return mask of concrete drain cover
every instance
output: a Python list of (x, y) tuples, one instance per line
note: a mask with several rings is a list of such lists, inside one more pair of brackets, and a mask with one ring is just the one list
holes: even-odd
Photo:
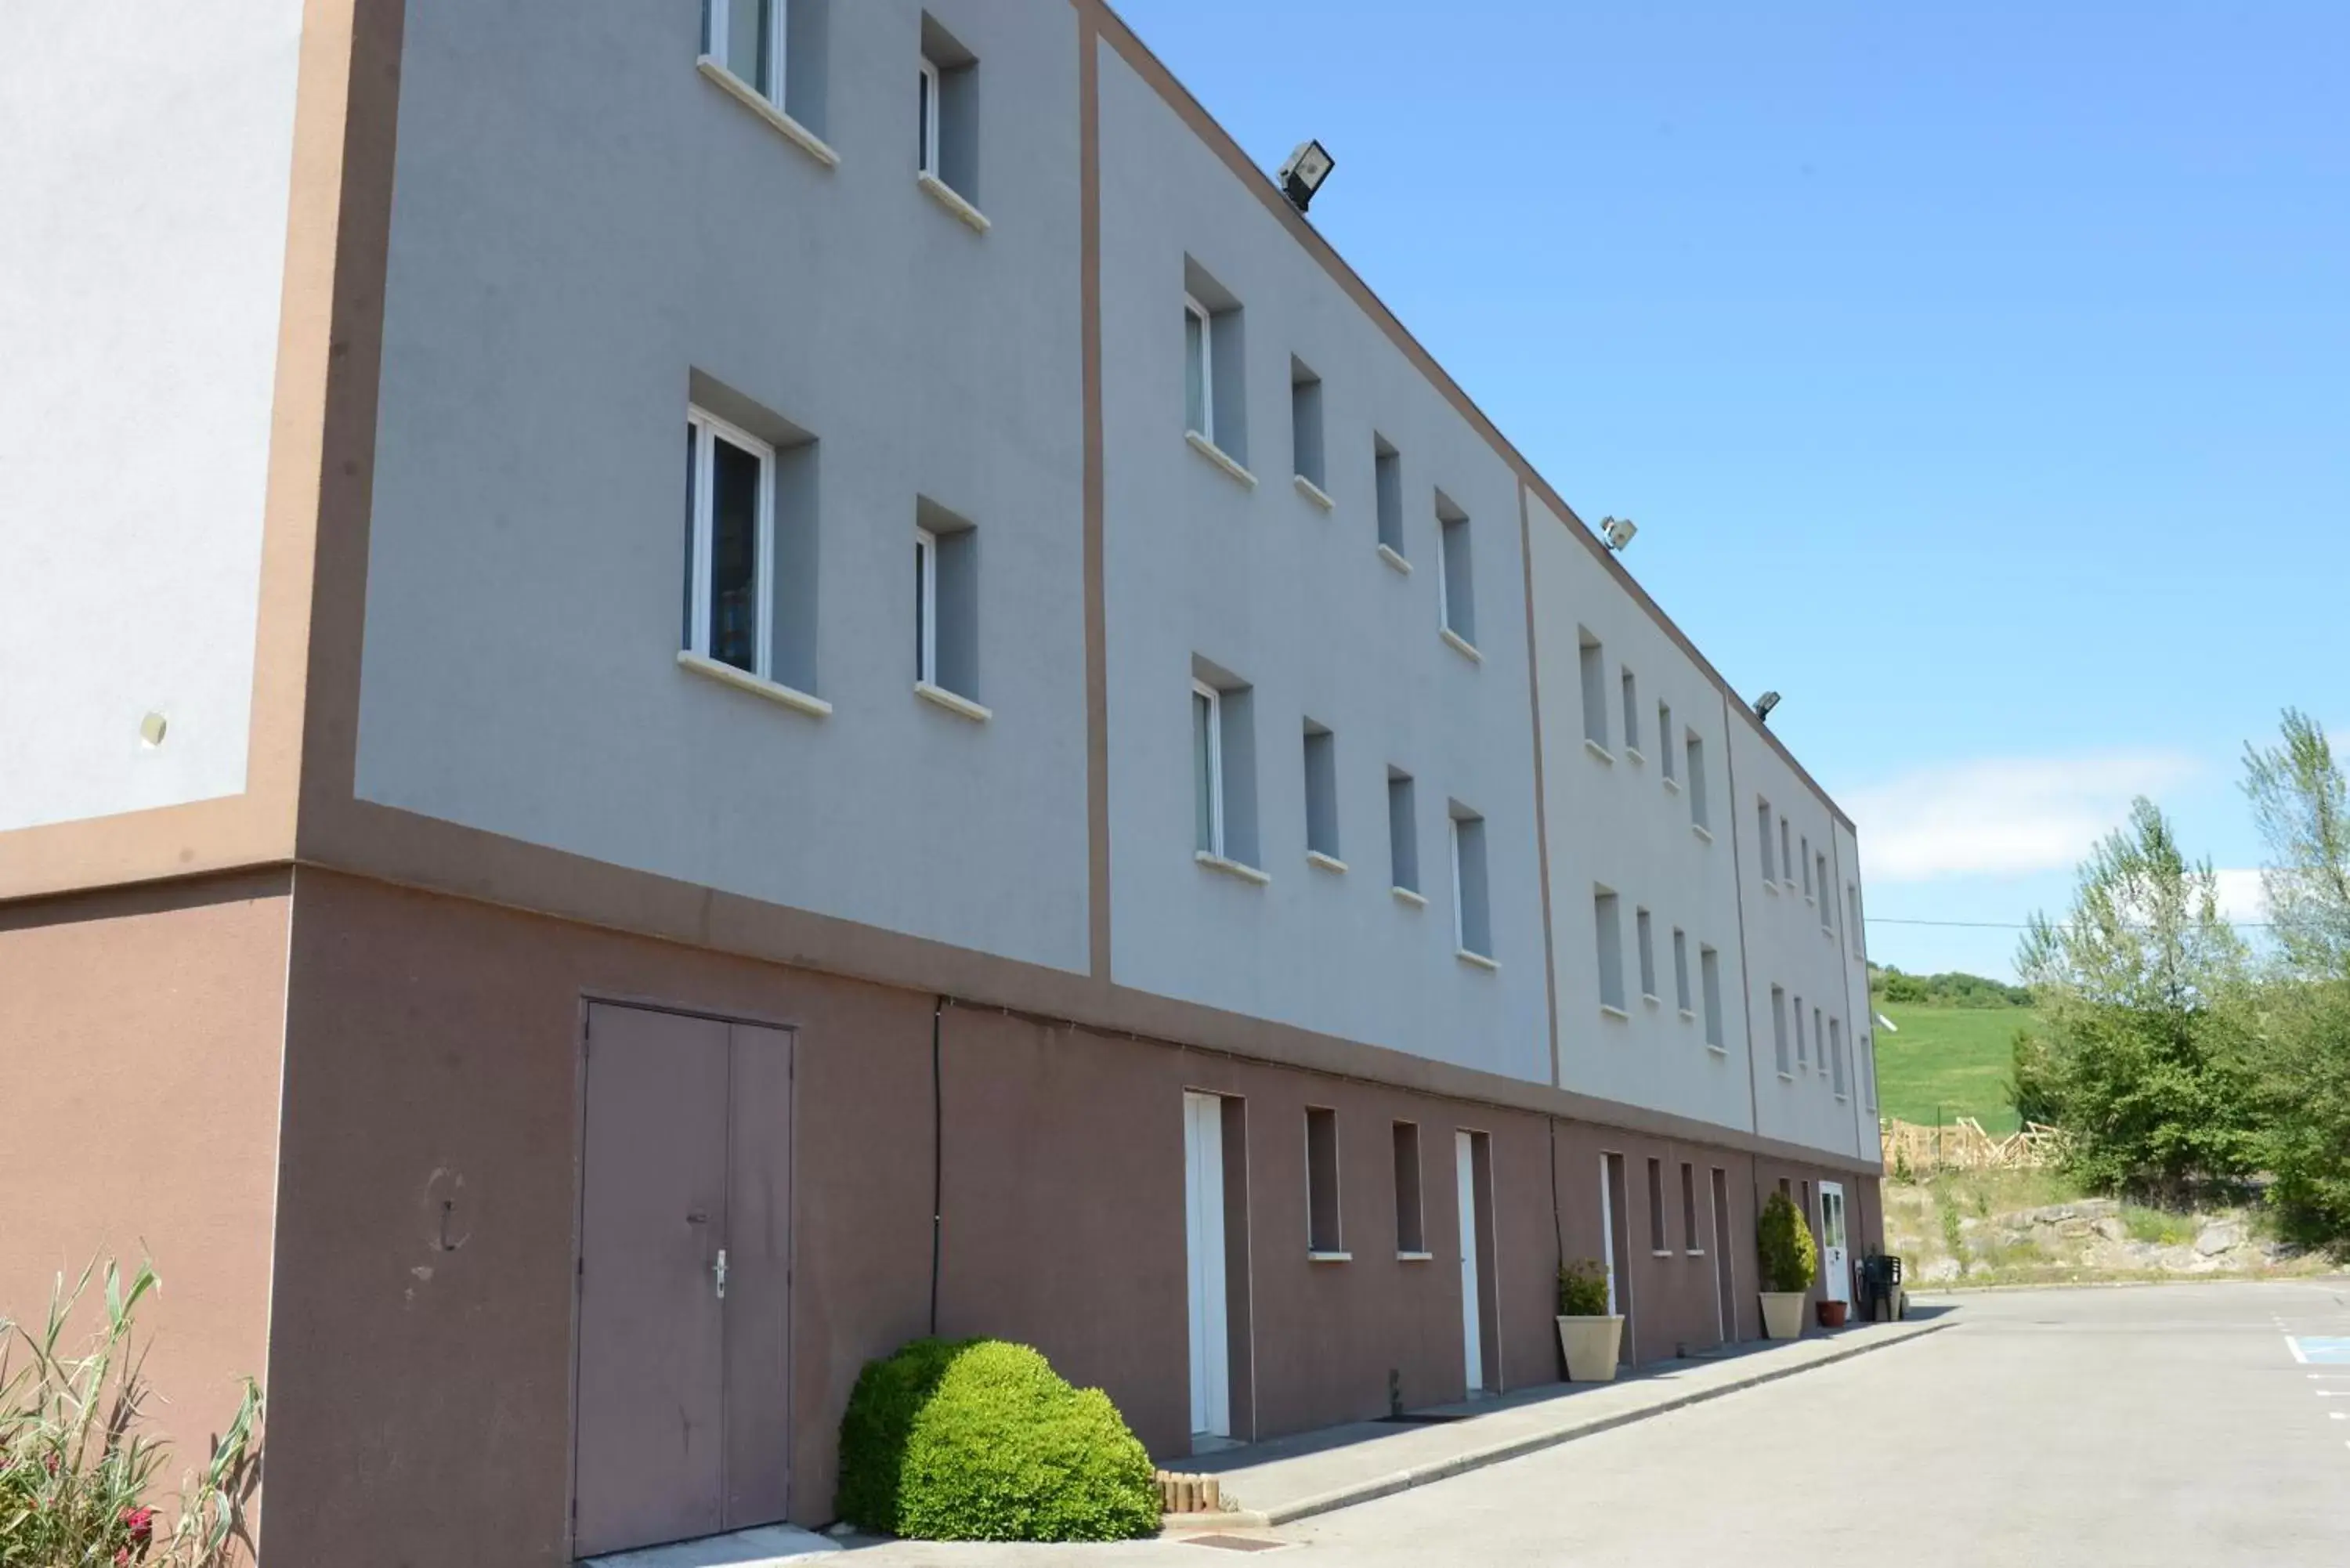
[(1280, 1549), (1291, 1543), (1284, 1542), (1222, 1534), (1210, 1534), (1188, 1538), (1186, 1543), (1193, 1545), (1230, 1551), (1252, 1552)]

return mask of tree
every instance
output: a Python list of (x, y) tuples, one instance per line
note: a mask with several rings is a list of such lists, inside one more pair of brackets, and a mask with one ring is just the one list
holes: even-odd
[(2244, 789), (2272, 858), (2263, 871), (2263, 889), (2274, 936), (2286, 961), (2301, 975), (2331, 980), (2350, 978), (2350, 786), (2322, 728), (2299, 710), (2286, 709), (2282, 716), (2280, 743), (2268, 749), (2246, 743)]
[(2017, 1087), (2069, 1133), (2068, 1160), (2089, 1185), (2177, 1200), (2205, 1181), (2241, 1177), (2259, 1158), (2258, 1122), (2243, 1009), (2250, 985), (2250, 953), (2218, 911), (2216, 877), (2208, 862), (2189, 863), (2170, 825), (2152, 802), (2135, 800), (2127, 824), (2101, 841), (2080, 868), (2072, 909), (2061, 925), (2035, 914), (2019, 950), (2018, 971), (2040, 999), (2046, 1028), (2037, 1044), (2017, 1053)]

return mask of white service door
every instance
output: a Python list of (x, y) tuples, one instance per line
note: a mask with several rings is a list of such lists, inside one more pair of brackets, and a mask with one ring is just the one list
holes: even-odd
[(1824, 1300), (1850, 1303), (1850, 1282), (1844, 1194), (1839, 1184), (1825, 1181), (1820, 1185), (1822, 1288)]
[(1189, 1304), (1191, 1429), (1196, 1436), (1230, 1436), (1228, 1347), (1222, 1104), (1217, 1095), (1185, 1093), (1185, 1186)]
[(1476, 1199), (1473, 1168), (1473, 1137), (1467, 1131), (1456, 1131), (1456, 1167), (1466, 1388), (1472, 1393), (1483, 1389), (1476, 1239), (1478, 1231)]

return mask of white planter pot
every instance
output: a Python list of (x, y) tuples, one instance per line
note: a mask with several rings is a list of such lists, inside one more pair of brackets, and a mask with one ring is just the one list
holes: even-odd
[(1617, 1374), (1624, 1320), (1621, 1315), (1599, 1316), (1560, 1316), (1555, 1318), (1569, 1383), (1603, 1383), (1612, 1381)]
[(1760, 1293), (1765, 1338), (1771, 1340), (1793, 1340), (1800, 1337), (1803, 1331), (1806, 1293)]

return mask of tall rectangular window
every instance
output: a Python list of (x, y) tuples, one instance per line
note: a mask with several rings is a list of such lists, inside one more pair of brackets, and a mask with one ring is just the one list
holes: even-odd
[(1793, 1002), (1793, 1023), (1795, 1064), (1798, 1072), (1807, 1070), (1809, 1064), (1809, 1051), (1804, 1031), (1804, 1005), (1803, 998), (1797, 993)]
[(1847, 1080), (1844, 1035), (1840, 1019), (1831, 1018), (1828, 1022), (1830, 1052), (1833, 1072), (1833, 1085), (1835, 1097), (1841, 1100), (1847, 1096)]
[(1704, 1015), (1705, 1038), (1708, 1045), (1717, 1049), (1725, 1048), (1725, 1040), (1718, 950), (1709, 946), (1700, 949), (1700, 974)]
[(1654, 1002), (1659, 999), (1651, 914), (1647, 909), (1636, 909), (1636, 950), (1643, 1001)]
[(1823, 1009), (1815, 1005), (1813, 1011), (1813, 1041), (1818, 1054), (1818, 1067), (1823, 1075), (1827, 1075), (1830, 1066), (1826, 1037), (1825, 1032)]
[(940, 92), (941, 72), (935, 62), (925, 54), (918, 62), (919, 91), (917, 119), (918, 140), (918, 172), (939, 178)]
[(1760, 866), (1762, 883), (1767, 887), (1779, 881), (1773, 854), (1772, 828), (1773, 817), (1768, 802), (1758, 798), (1756, 810)]
[(1305, 1128), (1308, 1211), (1308, 1252), (1325, 1256), (1344, 1255), (1341, 1224), (1338, 1141), (1336, 1111), (1326, 1107), (1308, 1107), (1305, 1112)]
[(978, 202), (977, 94), (975, 57), (927, 13), (920, 23), (920, 52), (918, 61), (917, 170), (971, 203)]
[(1619, 900), (1615, 891), (1596, 888), (1594, 897), (1596, 963), (1601, 1007), (1623, 1014), (1627, 1010)]
[(1579, 632), (1578, 650), (1585, 740), (1604, 753), (1610, 750), (1604, 649), (1599, 640), (1586, 629)]
[(1248, 461), (1245, 407), (1243, 312), (1240, 301), (1193, 259), (1186, 256), (1184, 309), (1186, 428), (1243, 471)]
[(1398, 562), (1408, 560), (1403, 532), (1403, 494), (1399, 451), (1376, 431), (1373, 437), (1376, 541)]
[(1417, 860), (1417, 838), (1414, 784), (1410, 775), (1390, 766), (1387, 773), (1390, 841), (1391, 886), (1398, 890), (1417, 895), (1420, 888)]
[(1393, 1124), (1393, 1144), (1397, 1230), (1397, 1251), (1399, 1257), (1423, 1257), (1427, 1252), (1424, 1231), (1419, 1129), (1415, 1123), (1399, 1120)]
[(1456, 803), (1450, 807), (1457, 950), (1489, 961), (1493, 955), (1490, 919), (1485, 826), (1483, 818)]
[(1440, 492), (1436, 495), (1436, 513), (1440, 528), (1439, 584), (1443, 628), (1462, 643), (1473, 648), (1476, 639), (1470, 524), (1467, 514)]
[(1801, 838), (1800, 862), (1802, 868), (1803, 891), (1807, 900), (1814, 896), (1812, 877), (1811, 852), (1807, 835)]
[(1318, 855), (1334, 863), (1341, 861), (1338, 826), (1335, 739), (1331, 730), (1310, 720), (1305, 721), (1303, 754), (1305, 797), (1306, 838), (1309, 854)]
[(1833, 935), (1834, 904), (1830, 893), (1826, 854), (1818, 851), (1814, 857), (1814, 882), (1818, 893), (1822, 927)]
[(737, 78), (781, 108), (785, 99), (785, 0), (704, 0), (702, 50)]
[(1652, 1252), (1662, 1253), (1669, 1251), (1666, 1215), (1667, 1211), (1662, 1163), (1659, 1158), (1651, 1158), (1647, 1160), (1649, 1228)]
[(1672, 932), (1672, 948), (1675, 980), (1677, 1010), (1685, 1015), (1695, 1012), (1686, 932), (1677, 927)]
[(925, 498), (917, 498), (914, 576), (915, 677), (918, 688), (932, 695), (944, 693), (977, 701), (981, 696), (978, 668), (977, 530), (968, 522)]
[(1685, 785), (1689, 793), (1691, 826), (1701, 830), (1710, 829), (1708, 794), (1703, 742), (1695, 732), (1688, 733), (1686, 745), (1687, 774)]
[(1856, 1072), (1862, 1087), (1865, 1108), (1873, 1116), (1878, 1111), (1874, 1069), (1872, 1033), (1866, 1029), (1860, 1029), (1855, 1034), (1855, 1053), (1857, 1058)]
[(696, 408), (688, 416), (688, 518), (690, 556), (685, 645), (690, 651), (754, 675), (768, 676), (771, 632), (775, 451), (770, 444)]
[(1222, 738), (1222, 692), (1202, 681), (1194, 680), (1192, 693), (1193, 776), (1195, 802), (1195, 846), (1198, 851), (1220, 857), (1224, 857)]
[(1771, 990), (1772, 1023), (1776, 1071), (1783, 1076), (1793, 1076), (1793, 1064), (1788, 1030), (1786, 993), (1781, 986), (1773, 985)]
[(1667, 703), (1659, 702), (1657, 711), (1657, 744), (1659, 752), (1662, 777), (1669, 782), (1676, 781), (1678, 767), (1675, 752), (1671, 708)]
[(1627, 667), (1621, 670), (1620, 680), (1624, 717), (1624, 744), (1628, 753), (1641, 753), (1641, 734), (1636, 677)]
[(1693, 1165), (1684, 1161), (1679, 1167), (1684, 1246), (1684, 1251), (1692, 1254), (1702, 1252), (1698, 1220), (1695, 1172)]
[(1848, 882), (1846, 888), (1847, 919), (1846, 925), (1848, 947), (1855, 957), (1861, 956), (1865, 950), (1859, 899), (1856, 884)]
[(1783, 815), (1779, 817), (1780, 874), (1783, 886), (1792, 888), (1794, 885), (1796, 869), (1791, 847), (1791, 829), (1789, 821)]
[(1327, 490), (1324, 454), (1323, 388), (1320, 378), (1294, 355), (1291, 360), (1292, 381), (1291, 395), (1294, 474), (1322, 493)]

